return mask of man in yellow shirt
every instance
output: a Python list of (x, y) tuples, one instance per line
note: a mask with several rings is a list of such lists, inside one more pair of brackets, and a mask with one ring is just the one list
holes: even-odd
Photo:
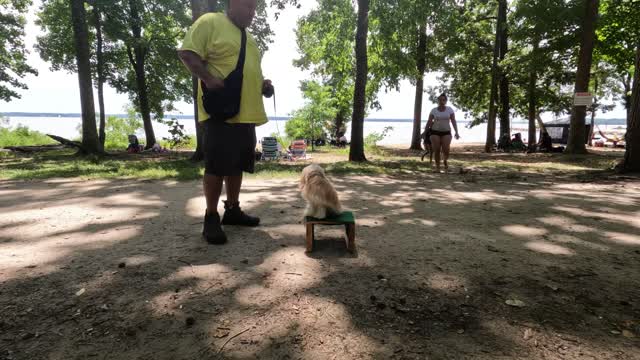
[[(252, 22), (255, 15), (257, 0), (230, 0), (227, 13), (209, 13), (202, 16), (194, 23), (187, 33), (178, 54), (191, 73), (200, 79), (198, 93), (198, 114), (204, 128), (205, 174), (203, 184), (207, 207), (204, 223), (203, 236), (209, 243), (224, 244), (227, 239), (221, 225), (258, 226), (260, 219), (244, 213), (238, 204), (243, 172), (253, 173), (254, 169), (256, 139), (255, 126), (267, 123), (267, 118), (263, 104), (262, 95), (270, 96), (274, 92), (270, 80), (264, 80), (261, 69), (261, 54), (254, 38), (247, 33), (239, 113), (225, 121), (211, 116), (205, 110), (202, 97), (204, 83), (205, 91), (224, 91), (225, 84), (224, 80), (236, 67), (239, 61), (243, 32)], [(224, 181), (226, 185), (225, 211), (221, 222), (217, 208)]]

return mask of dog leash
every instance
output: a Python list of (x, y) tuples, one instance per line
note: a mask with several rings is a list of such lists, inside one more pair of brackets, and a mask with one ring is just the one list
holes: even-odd
[(280, 132), (278, 123), (278, 119), (276, 119), (277, 115), (276, 99), (276, 95), (275, 90), (274, 88), (273, 94), (273, 98), (274, 116), (274, 120), (276, 123), (276, 129), (279, 137), (282, 138), (282, 136)]

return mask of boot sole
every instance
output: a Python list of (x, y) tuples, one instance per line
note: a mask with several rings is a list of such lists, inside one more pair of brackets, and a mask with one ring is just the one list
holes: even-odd
[(227, 243), (227, 238), (225, 237), (224, 239), (220, 240), (212, 240), (204, 235), (202, 235), (202, 239), (206, 241), (208, 243), (214, 245), (222, 245)]

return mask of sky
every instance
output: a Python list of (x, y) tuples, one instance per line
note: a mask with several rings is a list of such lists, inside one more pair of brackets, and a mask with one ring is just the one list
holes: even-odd
[[(40, 32), (40, 28), (34, 24), (35, 14), (40, 5), (41, 0), (35, 0), (27, 16), (26, 36), (25, 43), (30, 52), (27, 58), (29, 64), (38, 70), (38, 76), (29, 75), (22, 80), (30, 89), (19, 91), (21, 98), (7, 103), (0, 101), (0, 112), (32, 112), (81, 113), (77, 75), (61, 71), (51, 72), (48, 63), (44, 62), (33, 48), (36, 38)], [(309, 74), (293, 66), (293, 62), (298, 56), (294, 30), (298, 19), (310, 11), (317, 3), (313, 0), (304, 0), (301, 9), (289, 8), (282, 12), (277, 22), (270, 14), (270, 23), (274, 33), (273, 42), (263, 57), (262, 67), (265, 77), (272, 80), (276, 89), (277, 114), (271, 100), (265, 101), (265, 108), (269, 116), (287, 116), (294, 110), (305, 105), (299, 87), (300, 81), (309, 78)], [(374, 118), (413, 119), (413, 105), (416, 89), (407, 81), (402, 81), (399, 91), (386, 92), (382, 90), (379, 95), (382, 110), (370, 110), (367, 117)], [(105, 89), (105, 105), (107, 114), (122, 113), (129, 100), (128, 95), (118, 93), (107, 85)], [(179, 112), (186, 115), (193, 115), (193, 108), (191, 104), (181, 102), (176, 104)], [(618, 106), (615, 110), (604, 114), (604, 118), (625, 117), (625, 111)], [(437, 104), (431, 104), (425, 93), (423, 104), (423, 119), (433, 107)], [(428, 74), (425, 78), (425, 87), (436, 84), (436, 74)], [(546, 120), (548, 116), (542, 116)]]

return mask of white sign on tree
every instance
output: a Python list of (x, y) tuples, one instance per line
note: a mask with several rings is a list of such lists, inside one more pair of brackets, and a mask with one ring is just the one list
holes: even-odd
[(591, 106), (593, 102), (593, 94), (589, 92), (576, 92), (574, 96), (574, 106)]

